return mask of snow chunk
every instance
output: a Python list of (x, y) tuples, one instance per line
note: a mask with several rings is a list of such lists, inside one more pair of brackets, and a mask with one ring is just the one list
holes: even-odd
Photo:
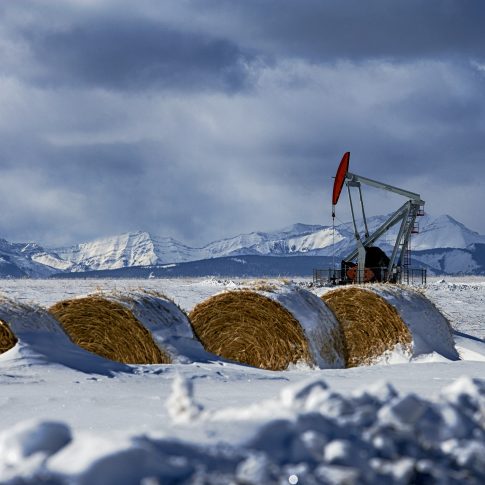
[(236, 477), (238, 481), (237, 483), (241, 483), (247, 485), (257, 485), (265, 483), (270, 483), (274, 478), (272, 471), (273, 466), (265, 453), (251, 453), (250, 456), (239, 464), (236, 470)]
[(26, 459), (35, 454), (40, 454), (44, 457), (52, 455), (68, 444), (72, 440), (70, 428), (66, 425), (59, 422), (45, 421), (29, 421), (27, 422), (22, 422), (4, 431), (0, 435), (0, 476), (2, 469), (6, 469), (18, 466)]
[(199, 417), (203, 409), (202, 406), (194, 401), (193, 383), (179, 375), (177, 375), (173, 382), (171, 394), (167, 400), (166, 405), (169, 415), (175, 423), (188, 423)]
[(283, 406), (290, 408), (293, 407), (298, 408), (302, 408), (306, 407), (307, 402), (313, 402), (321, 397), (322, 393), (321, 391), (326, 391), (328, 388), (327, 384), (322, 380), (307, 380), (290, 386), (286, 386), (281, 392), (280, 397)]
[(442, 390), (441, 395), (445, 400), (458, 408), (463, 412), (470, 416), (479, 416), (483, 423), (485, 424), (485, 382), (467, 377), (462, 377)]

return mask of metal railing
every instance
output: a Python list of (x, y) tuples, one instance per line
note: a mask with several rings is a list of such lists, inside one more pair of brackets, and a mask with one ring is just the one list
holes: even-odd
[(394, 270), (389, 276), (388, 267), (382, 267), (366, 268), (363, 270), (359, 271), (356, 266), (351, 266), (344, 270), (331, 268), (313, 270), (313, 283), (317, 285), (342, 285), (360, 283), (368, 283), (385, 282), (411, 284), (426, 284), (427, 276), (426, 269), (404, 267), (402, 271)]
[(405, 267), (402, 272), (400, 280), (401, 283), (409, 284), (414, 285), (412, 284), (417, 284), (426, 285), (427, 281), (427, 270), (422, 268), (417, 268)]

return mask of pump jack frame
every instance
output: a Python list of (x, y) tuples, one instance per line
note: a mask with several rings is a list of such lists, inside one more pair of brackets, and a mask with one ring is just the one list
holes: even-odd
[[(361, 283), (365, 281), (365, 267), (366, 249), (400, 222), (398, 234), (391, 254), (389, 263), (387, 268), (382, 268), (385, 282), (402, 282), (405, 272), (409, 270), (409, 262), (406, 257), (410, 242), (411, 235), (415, 230), (417, 217), (425, 214), (423, 210), (425, 202), (419, 194), (384, 183), (349, 172), (348, 167), (350, 154), (348, 151), (342, 159), (335, 179), (333, 201), (333, 216), (344, 182), (347, 187), (353, 223), (356, 248), (343, 259), (343, 263), (349, 263), (357, 257), (356, 283)], [(369, 234), (361, 187), (363, 184), (402, 196), (409, 199), (398, 209), (377, 229), (373, 233)], [(352, 198), (351, 188), (358, 188), (365, 233), (362, 238), (358, 230)]]

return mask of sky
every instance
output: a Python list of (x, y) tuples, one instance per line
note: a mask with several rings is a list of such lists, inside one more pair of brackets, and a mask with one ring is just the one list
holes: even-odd
[[(34, 241), (53, 247), (141, 229), (198, 246), (214, 240), (256, 230), (269, 231), (296, 223), (331, 224), (332, 179), (344, 151), (351, 151), (350, 171), (422, 194), (429, 214), (449, 214), (472, 229), (485, 234), (485, 13), (483, 0), (211, 0), (1, 0), (0, 9), (0, 237), (12, 241)], [(405, 201), (374, 189), (364, 189), (368, 214), (386, 214)], [(348, 201), (343, 197), (336, 208), (339, 220), (349, 220)]]

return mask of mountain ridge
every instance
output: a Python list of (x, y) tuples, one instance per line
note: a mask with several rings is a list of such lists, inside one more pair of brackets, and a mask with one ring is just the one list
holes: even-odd
[[(10, 243), (4, 239), (0, 239), (0, 276), (11, 276), (46, 277), (59, 272), (79, 273), (88, 271), (113, 270), (134, 267), (146, 267), (185, 263), (219, 258), (243, 256), (269, 256), (273, 257), (312, 256), (342, 258), (355, 247), (353, 229), (348, 223), (336, 225), (334, 234), (331, 226), (297, 223), (281, 229), (267, 232), (257, 231), (215, 241), (198, 248), (191, 247), (169, 236), (157, 236), (145, 231), (134, 231), (115, 236), (99, 238), (92, 241), (66, 247), (54, 248), (45, 248), (35, 243)], [(485, 245), (485, 236), (471, 230), (449, 215), (432, 216), (427, 215), (419, 219), (421, 230), (412, 240), (413, 256), (422, 264), (441, 271), (449, 269), (453, 272), (472, 272), (481, 271), (482, 265), (480, 261), (475, 261), (476, 245)], [(379, 246), (387, 252), (391, 250), (398, 228), (394, 227), (387, 236), (379, 240)], [(373, 231), (387, 219), (387, 215), (369, 217), (368, 222), (369, 230)]]

